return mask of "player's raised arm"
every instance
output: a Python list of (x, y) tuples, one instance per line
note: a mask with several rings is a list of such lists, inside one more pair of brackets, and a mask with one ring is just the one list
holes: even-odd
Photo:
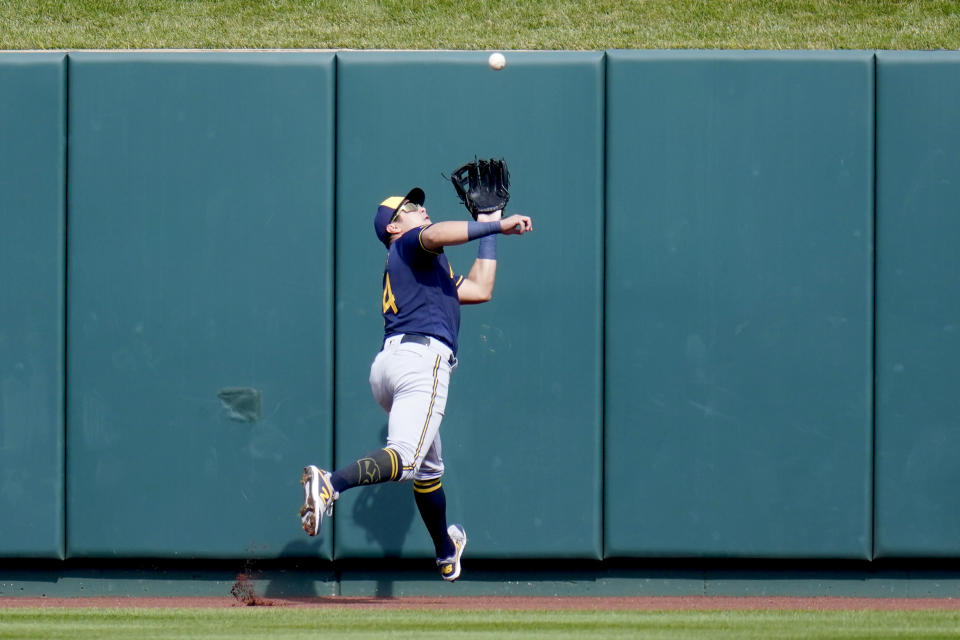
[[(530, 217), (514, 215), (501, 220), (503, 210), (509, 201), (510, 174), (504, 159), (479, 159), (465, 164), (452, 171), (450, 178), (458, 197), (475, 222), (446, 222), (433, 225), (422, 232), (421, 241), (425, 249), (433, 251), (445, 246), (451, 246), (496, 234), (521, 234), (533, 230)], [(495, 259), (495, 240), (482, 240), (480, 259), (485, 259), (483, 246), (494, 247), (494, 257), (489, 259)]]
[(517, 235), (532, 231), (532, 221), (530, 217), (515, 214), (503, 219), (498, 218), (502, 214), (498, 211), (493, 214), (480, 214), (477, 221), (447, 221), (434, 223), (423, 229), (420, 235), (421, 243), (425, 249), (435, 251), (445, 246), (453, 246), (463, 244), (472, 240), (496, 234)]
[[(480, 237), (478, 245), (478, 254), (467, 277), (460, 285), (457, 292), (459, 301), (463, 304), (474, 304), (489, 301), (492, 297), (495, 282), (497, 262), (496, 257), (496, 231)], [(514, 215), (501, 220), (502, 212), (497, 211), (490, 214), (479, 214), (477, 222), (466, 224), (489, 225), (493, 229), (495, 224), (499, 223), (500, 233), (509, 234), (522, 234), (532, 230), (532, 221), (528, 216)]]

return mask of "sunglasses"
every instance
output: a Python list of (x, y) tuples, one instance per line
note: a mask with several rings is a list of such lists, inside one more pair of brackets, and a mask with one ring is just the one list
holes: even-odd
[(397, 210), (390, 222), (394, 222), (401, 213), (413, 213), (418, 211), (421, 206), (411, 201), (407, 201), (400, 206)]

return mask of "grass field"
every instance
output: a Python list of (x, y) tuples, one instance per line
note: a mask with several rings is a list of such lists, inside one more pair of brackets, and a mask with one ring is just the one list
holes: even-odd
[(452, 0), (0, 0), (0, 49), (195, 48), (513, 49), (590, 50), (617, 48), (860, 49), (960, 49), (960, 4), (955, 0), (487, 0), (468, 2)]
[(419, 640), (501, 638), (558, 640), (592, 638), (644, 638), (669, 640), (715, 638), (761, 639), (774, 638), (957, 638), (960, 633), (960, 611), (696, 611), (674, 612), (626, 611), (514, 611), (345, 610), (328, 608), (242, 608), (224, 609), (0, 609), (0, 638), (67, 640), (130, 638), (145, 640), (164, 638), (198, 639), (231, 638), (312, 639), (407, 638)]

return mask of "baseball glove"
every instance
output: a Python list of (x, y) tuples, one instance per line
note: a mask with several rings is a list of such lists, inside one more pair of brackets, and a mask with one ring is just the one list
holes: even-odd
[(480, 213), (490, 213), (504, 209), (509, 199), (509, 172), (503, 159), (497, 160), (492, 158), (488, 160), (475, 160), (456, 169), (452, 174), (450, 178), (458, 196), (475, 220)]

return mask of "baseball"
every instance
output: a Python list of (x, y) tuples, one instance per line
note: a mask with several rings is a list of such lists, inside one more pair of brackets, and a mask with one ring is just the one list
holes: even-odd
[(491, 68), (495, 70), (500, 70), (504, 68), (506, 64), (506, 59), (502, 53), (496, 52), (498, 53), (493, 53), (489, 56), (488, 63)]

